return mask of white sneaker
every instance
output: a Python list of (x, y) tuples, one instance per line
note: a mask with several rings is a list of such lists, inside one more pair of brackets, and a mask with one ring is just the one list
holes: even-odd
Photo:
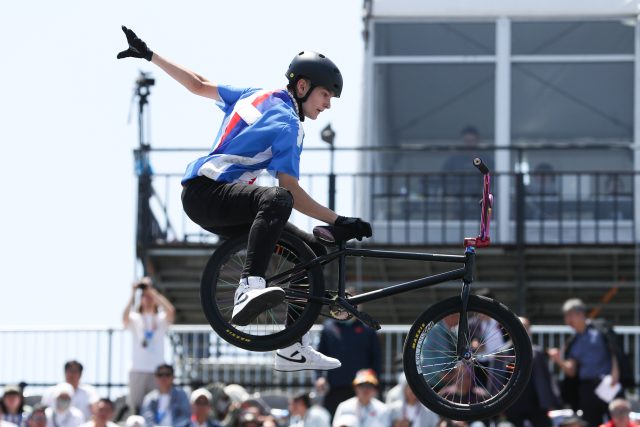
[(252, 276), (241, 279), (234, 298), (234, 307), (232, 315), (231, 322), (240, 326), (245, 326), (249, 324), (259, 315), (265, 311), (283, 302), (285, 297), (285, 293), (283, 289), (278, 287), (266, 287), (266, 281), (261, 277)]
[(281, 371), (320, 370), (329, 370), (341, 367), (341, 362), (337, 359), (329, 357), (317, 351), (311, 346), (308, 333), (302, 337), (301, 341), (283, 349), (277, 350), (275, 357), (275, 363), (274, 370)]

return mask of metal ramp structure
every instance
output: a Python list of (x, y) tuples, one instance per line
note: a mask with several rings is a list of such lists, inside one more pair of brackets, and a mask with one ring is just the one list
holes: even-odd
[[(633, 324), (635, 257), (633, 247), (596, 247), (530, 247), (525, 250), (523, 260), (524, 283), (518, 285), (518, 256), (512, 246), (496, 246), (478, 251), (475, 278), (472, 289), (488, 288), (496, 298), (518, 314), (525, 314), (535, 324), (563, 324), (561, 306), (567, 298), (581, 297), (590, 308), (599, 309), (598, 316), (604, 316), (618, 325)], [(149, 271), (154, 277), (157, 286), (176, 306), (178, 324), (206, 324), (200, 305), (199, 290), (201, 274), (216, 245), (172, 244), (150, 246), (147, 250), (147, 262)], [(347, 284), (358, 292), (371, 290), (443, 271), (448, 265), (412, 261), (352, 258), (348, 260)], [(383, 324), (409, 324), (433, 302), (458, 294), (460, 288), (458, 283), (450, 282), (368, 303), (363, 309)], [(446, 247), (415, 247), (393, 247), (400, 250), (457, 254), (462, 252), (460, 248)], [(325, 287), (331, 288), (332, 271), (325, 271)]]

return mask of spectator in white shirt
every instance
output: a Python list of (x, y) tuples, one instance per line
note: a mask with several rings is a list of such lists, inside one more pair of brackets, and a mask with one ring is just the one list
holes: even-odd
[(341, 427), (338, 421), (346, 419), (345, 415), (353, 415), (358, 419), (358, 423), (356, 427), (391, 427), (390, 413), (388, 407), (382, 402), (376, 398), (379, 383), (374, 371), (370, 369), (365, 369), (357, 372), (355, 377), (352, 383), (355, 391), (356, 396), (345, 401), (339, 404), (335, 412), (333, 427)]
[[(152, 282), (149, 277), (145, 277), (133, 284), (132, 294), (123, 314), (123, 325), (132, 333), (132, 364), (129, 376), (129, 393), (127, 397), (127, 402), (131, 414), (139, 414), (144, 396), (155, 388), (155, 381), (154, 372), (156, 367), (165, 363), (164, 354), (164, 339), (169, 326), (173, 323), (175, 315), (175, 307), (152, 286)], [(140, 301), (138, 311), (134, 310), (135, 296), (137, 291), (140, 292)]]
[(47, 423), (47, 427), (79, 427), (84, 421), (82, 412), (71, 404), (74, 391), (73, 387), (67, 383), (61, 383), (56, 386), (53, 394), (54, 398), (54, 402), (52, 406), (46, 409)]
[[(99, 396), (96, 390), (93, 386), (86, 384), (80, 382), (83, 371), (83, 366), (78, 360), (72, 360), (65, 363), (64, 370), (65, 382), (71, 385), (74, 390), (72, 397), (71, 405), (81, 411), (83, 416), (83, 421), (89, 420), (92, 415), (92, 405), (98, 401)], [(54, 406), (54, 400), (55, 386), (48, 389), (42, 396), (41, 403), (49, 407)]]
[(94, 406), (94, 411), (92, 420), (88, 422), (81, 425), (81, 427), (117, 427), (119, 426), (111, 421), (114, 413), (114, 404), (110, 399), (106, 398), (100, 398)]

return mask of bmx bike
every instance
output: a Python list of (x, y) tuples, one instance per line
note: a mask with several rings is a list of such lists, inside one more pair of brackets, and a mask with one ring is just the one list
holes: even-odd
[[(504, 411), (520, 394), (528, 383), (532, 362), (531, 340), (519, 319), (504, 305), (492, 299), (471, 294), (470, 289), (472, 283), (476, 249), (490, 245), (489, 228), (493, 199), (490, 189), (490, 172), (482, 161), (476, 157), (474, 164), (483, 175), (483, 193), (481, 203), (480, 234), (476, 237), (464, 239), (464, 255), (456, 255), (387, 251), (347, 247), (347, 241), (354, 237), (339, 226), (317, 226), (313, 231), (317, 239), (334, 249), (319, 257), (300, 239), (285, 232), (281, 235), (272, 255), (266, 276), (267, 286), (280, 286), (285, 292), (284, 302), (264, 312), (248, 325), (240, 326), (231, 322), (235, 290), (246, 259), (247, 234), (226, 240), (213, 254), (204, 269), (200, 288), (202, 308), (211, 326), (219, 336), (235, 346), (254, 351), (270, 351), (290, 345), (308, 331), (321, 314), (341, 320), (355, 317), (377, 330), (381, 325), (368, 314), (357, 309), (359, 304), (453, 280), (462, 280), (461, 295), (434, 303), (418, 316), (408, 332), (403, 351), (403, 367), (407, 382), (420, 401), (436, 413), (456, 420), (474, 420), (492, 417)], [(462, 264), (451, 270), (352, 296), (345, 291), (347, 257), (381, 258)], [(338, 289), (325, 289), (323, 267), (338, 259)]]

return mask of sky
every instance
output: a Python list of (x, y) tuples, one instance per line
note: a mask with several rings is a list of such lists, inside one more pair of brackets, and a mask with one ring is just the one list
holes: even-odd
[[(25, 0), (3, 4), (0, 14), (0, 46), (3, 56), (0, 68), (0, 171), (1, 188), (0, 223), (0, 284), (4, 298), (0, 314), (0, 327), (69, 326), (120, 326), (121, 315), (138, 272), (135, 259), (136, 180), (133, 171), (133, 151), (138, 145), (138, 128), (131, 96), (139, 71), (150, 71), (156, 80), (150, 99), (150, 142), (153, 147), (201, 147), (208, 150), (223, 116), (210, 100), (193, 95), (149, 62), (137, 59), (116, 60), (116, 54), (127, 47), (120, 25), (133, 29), (154, 51), (218, 83), (269, 88), (284, 87), (284, 73), (292, 57), (301, 50), (315, 50), (326, 54), (340, 67), (345, 83), (342, 96), (314, 122), (305, 121), (305, 147), (321, 146), (320, 131), (329, 121), (337, 134), (336, 146), (354, 146), (359, 135), (363, 54), (361, 0), (301, 0), (165, 1), (137, 1)], [(312, 154), (303, 155), (303, 165), (325, 173), (329, 165)], [(185, 167), (183, 157), (169, 165), (177, 172)], [(349, 171), (349, 162), (337, 162), (336, 171)]]

